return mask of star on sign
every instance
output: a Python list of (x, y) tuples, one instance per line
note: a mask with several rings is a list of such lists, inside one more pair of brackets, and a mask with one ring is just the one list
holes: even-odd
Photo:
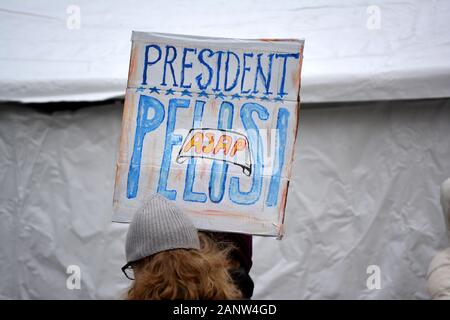
[(224, 99), (225, 97), (225, 95), (221, 92), (217, 93), (219, 94), (215, 94), (215, 98), (217, 99), (218, 98)]
[(204, 97), (209, 98), (209, 96), (204, 90), (200, 92), (198, 96), (199, 97)]
[(151, 93), (155, 93), (159, 94), (159, 89), (156, 87), (151, 87), (153, 88), (149, 88), (150, 92)]
[(240, 100), (241, 96), (240, 95), (236, 93), (237, 94), (233, 94), (232, 97), (233, 100), (236, 99)]
[(283, 99), (280, 97), (276, 97), (275, 96), (274, 101), (280, 102), (283, 102)]
[(192, 95), (189, 90), (186, 89), (182, 91), (181, 94), (183, 96), (187, 96), (192, 97)]
[(144, 92), (145, 88), (141, 86), (142, 87), (138, 87), (136, 90), (136, 92)]
[(175, 91), (173, 89), (169, 89), (167, 90), (165, 95), (174, 95)]

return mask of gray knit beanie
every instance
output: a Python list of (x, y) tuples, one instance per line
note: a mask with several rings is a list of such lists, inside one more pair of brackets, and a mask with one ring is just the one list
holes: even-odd
[(188, 217), (177, 207), (164, 197), (158, 194), (154, 194), (145, 200), (142, 207), (137, 211), (132, 220), (129, 227), (126, 240), (126, 258), (128, 263), (133, 262), (166, 250), (183, 248), (188, 249), (199, 249), (200, 245), (197, 230)]

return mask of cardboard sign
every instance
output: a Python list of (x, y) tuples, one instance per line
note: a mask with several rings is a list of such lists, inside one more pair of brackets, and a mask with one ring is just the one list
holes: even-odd
[(302, 40), (249, 40), (213, 38), (133, 32), (128, 84), (126, 93), (114, 194), (114, 221), (129, 222), (146, 197), (157, 192), (172, 201), (188, 214), (199, 229), (273, 236), (282, 236), (284, 214), (299, 115), (299, 95), (303, 45)]

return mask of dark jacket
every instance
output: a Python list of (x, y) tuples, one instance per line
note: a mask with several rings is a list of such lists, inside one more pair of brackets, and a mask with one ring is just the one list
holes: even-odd
[(236, 285), (241, 291), (245, 299), (250, 299), (253, 294), (254, 284), (249, 274), (252, 264), (252, 236), (250, 235), (233, 233), (211, 232), (208, 235), (216, 241), (223, 244), (231, 244), (234, 248), (231, 252), (231, 258), (239, 263), (239, 267), (230, 271), (230, 274)]

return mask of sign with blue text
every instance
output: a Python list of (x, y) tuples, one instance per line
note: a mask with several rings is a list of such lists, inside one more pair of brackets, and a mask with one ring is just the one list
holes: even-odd
[(282, 237), (284, 215), (299, 118), (299, 97), (304, 40), (278, 39), (244, 40), (137, 32), (133, 32), (131, 54), (115, 183), (113, 221), (128, 222), (149, 195), (158, 193), (172, 201), (188, 214), (198, 229)]

